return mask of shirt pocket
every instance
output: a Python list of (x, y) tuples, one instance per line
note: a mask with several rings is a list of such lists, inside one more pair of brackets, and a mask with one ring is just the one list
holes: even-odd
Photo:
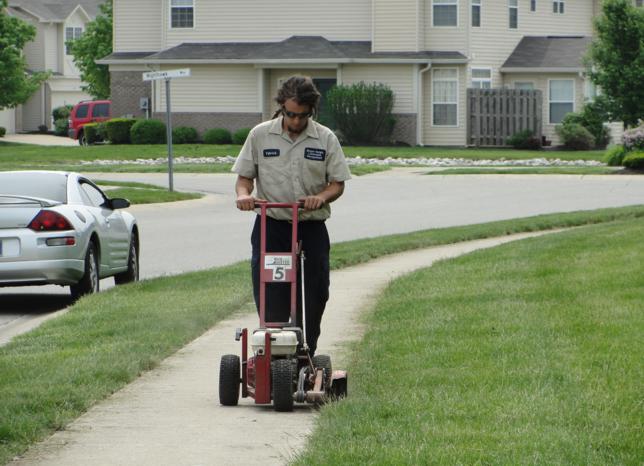
[(288, 164), (285, 156), (281, 155), (276, 157), (261, 157), (261, 153), (258, 165), (258, 176), (264, 185), (271, 184), (280, 184), (284, 182), (289, 178)]
[(326, 161), (320, 161), (304, 159), (303, 158), (301, 166), (301, 181), (306, 192), (316, 194), (323, 190), (327, 184), (327, 176), (326, 171), (327, 165)]

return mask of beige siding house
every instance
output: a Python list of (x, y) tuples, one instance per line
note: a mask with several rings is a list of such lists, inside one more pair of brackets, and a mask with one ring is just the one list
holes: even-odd
[(310, 74), (323, 92), (335, 84), (352, 84), (360, 81), (386, 83), (395, 92), (395, 139), (413, 145), (466, 145), (467, 88), (501, 87), (542, 90), (543, 100), (543, 134), (557, 144), (554, 127), (568, 111), (578, 111), (594, 91), (585, 78), (582, 58), (593, 34), (592, 19), (600, 12), (600, 0), (333, 0), (304, 6), (300, 1), (228, 0), (213, 2), (202, 0), (114, 0), (114, 52), (98, 62), (110, 65), (114, 115), (145, 115), (140, 103), (149, 99), (153, 116), (162, 117), (165, 110), (165, 95), (159, 83), (142, 82), (142, 72), (191, 67), (192, 77), (172, 81), (174, 122), (203, 130), (214, 127), (238, 128), (252, 126), (274, 114), (274, 94), (284, 78), (295, 73)]

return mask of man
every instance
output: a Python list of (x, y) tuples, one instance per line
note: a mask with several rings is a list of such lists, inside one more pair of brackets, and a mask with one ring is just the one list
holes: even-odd
[[(325, 222), (330, 215), (329, 204), (341, 196), (344, 190), (344, 182), (351, 177), (341, 146), (333, 132), (310, 118), (317, 113), (320, 95), (310, 77), (293, 76), (282, 84), (276, 99), (280, 107), (272, 120), (260, 124), (252, 129), (232, 169), (238, 176), (235, 188), (237, 196), (236, 204), (241, 211), (255, 210), (255, 200), (265, 200), (272, 202), (303, 202), (304, 210), (300, 215), (298, 234), (305, 256), (305, 299), (307, 318), (306, 338), (312, 356), (315, 352), (320, 331), (320, 323), (329, 294), (329, 254), (330, 244)], [(267, 252), (282, 252), (291, 250), (291, 209), (269, 209), (267, 213)], [(290, 287), (286, 284), (270, 283), (266, 290), (266, 321), (288, 322), (290, 308)], [(260, 219), (257, 215), (251, 237), (252, 251), (252, 274), (255, 303), (259, 306)], [(301, 325), (301, 284), (298, 282), (298, 325)], [(257, 180), (257, 198), (251, 196)]]

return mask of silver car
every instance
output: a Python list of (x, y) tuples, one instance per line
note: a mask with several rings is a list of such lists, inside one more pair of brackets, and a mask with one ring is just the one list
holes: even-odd
[(137, 281), (139, 277), (139, 235), (136, 219), (130, 213), (119, 210), (130, 206), (129, 200), (116, 198), (111, 200), (89, 179), (77, 173), (48, 171), (16, 171), (12, 172), (0, 172), (0, 287), (12, 286), (56, 284), (70, 287), (72, 296), (77, 298), (83, 295), (99, 291), (99, 279), (114, 275), (116, 284), (120, 284)]

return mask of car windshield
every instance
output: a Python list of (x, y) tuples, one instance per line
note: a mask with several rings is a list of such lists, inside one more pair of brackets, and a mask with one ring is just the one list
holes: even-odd
[(51, 200), (63, 203), (67, 203), (67, 195), (66, 191), (67, 177), (65, 174), (55, 173), (41, 173), (31, 172), (17, 173), (5, 172), (0, 174), (0, 195), (8, 195), (34, 197)]

